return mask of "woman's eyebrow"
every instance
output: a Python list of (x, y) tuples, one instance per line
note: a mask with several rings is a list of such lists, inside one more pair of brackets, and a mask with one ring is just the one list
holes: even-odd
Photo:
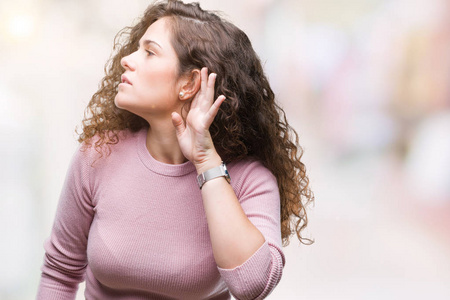
[(156, 42), (152, 40), (147, 39), (143, 41), (143, 45), (145, 46), (150, 44), (154, 44), (158, 46), (158, 47), (162, 49), (162, 47)]

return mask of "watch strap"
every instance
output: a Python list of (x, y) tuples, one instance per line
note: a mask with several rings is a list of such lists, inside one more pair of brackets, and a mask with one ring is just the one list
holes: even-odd
[(222, 164), (218, 166), (208, 170), (198, 175), (197, 178), (198, 183), (200, 190), (202, 187), (206, 182), (215, 178), (221, 177), (225, 177), (229, 183), (231, 180), (225, 164), (225, 163), (222, 162)]

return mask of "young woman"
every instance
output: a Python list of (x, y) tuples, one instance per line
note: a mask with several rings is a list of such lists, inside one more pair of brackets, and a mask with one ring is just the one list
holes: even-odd
[(282, 249), (294, 232), (302, 242), (309, 242), (299, 233), (307, 224), (305, 205), (312, 200), (297, 135), (288, 124), (283, 112), (274, 101), (274, 95), (248, 38), (241, 30), (212, 13), (201, 9), (198, 4), (184, 4), (178, 0), (151, 4), (138, 24), (121, 32), (122, 43), (116, 42), (117, 51), (107, 66), (107, 73), (88, 106), (79, 140), (81, 144), (73, 157), (61, 195), (51, 235), (45, 244), (46, 252), (37, 299), (74, 299), (80, 281), (86, 280), (86, 299), (230, 299), (230, 292), (238, 299), (264, 299), (280, 281), (285, 260)]

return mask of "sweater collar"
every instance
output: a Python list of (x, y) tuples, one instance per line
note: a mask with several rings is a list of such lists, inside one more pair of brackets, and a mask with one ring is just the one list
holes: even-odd
[(194, 165), (190, 161), (180, 164), (169, 164), (163, 163), (159, 161), (152, 157), (148, 150), (146, 146), (146, 138), (148, 130), (148, 127), (145, 127), (137, 133), (137, 149), (138, 155), (143, 164), (150, 170), (158, 174), (166, 176), (173, 176), (171, 177), (182, 176), (188, 174), (196, 170)]

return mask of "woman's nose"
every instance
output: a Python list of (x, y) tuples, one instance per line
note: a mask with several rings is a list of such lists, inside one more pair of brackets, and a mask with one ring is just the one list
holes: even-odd
[(121, 59), (121, 64), (124, 69), (129, 70), (134, 70), (134, 64), (131, 59), (130, 55), (126, 56)]

